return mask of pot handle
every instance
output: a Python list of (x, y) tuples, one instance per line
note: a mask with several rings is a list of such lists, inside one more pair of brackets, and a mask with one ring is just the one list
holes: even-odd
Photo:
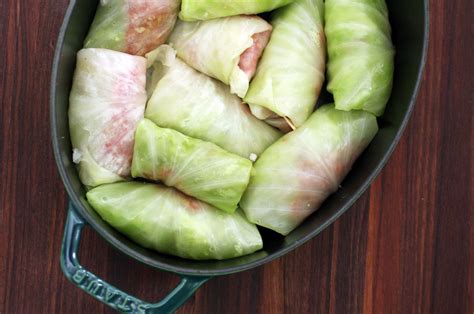
[(116, 310), (126, 313), (145, 313), (150, 314), (167, 313), (171, 313), (175, 311), (189, 299), (201, 285), (207, 281), (211, 277), (201, 277), (181, 276), (181, 282), (167, 296), (157, 303), (148, 303), (132, 296), (118, 289), (99, 278), (94, 274), (83, 268), (79, 263), (77, 254), (82, 230), (87, 223), (75, 210), (70, 202), (65, 228), (60, 259), (62, 269), (67, 278), (78, 287), (98, 300)]

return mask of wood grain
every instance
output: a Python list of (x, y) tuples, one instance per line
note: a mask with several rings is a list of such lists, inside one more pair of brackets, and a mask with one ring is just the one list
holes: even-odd
[[(431, 40), (427, 66), (416, 109), (401, 142), (387, 166), (368, 191), (347, 214), (313, 240), (287, 255), (267, 265), (242, 273), (216, 278), (205, 284), (178, 313), (474, 313), (474, 224), (473, 183), (474, 129), (472, 124), (474, 101), (474, 90), (472, 1), (431, 0)], [(69, 283), (62, 274), (59, 265), (60, 244), (65, 218), (66, 196), (56, 170), (51, 148), (48, 109), (50, 67), (58, 31), (68, 0), (46, 0), (36, 1), (0, 0), (0, 101), (1, 140), (0, 151), (1, 204), (0, 239), (0, 313), (112, 313), (108, 309)], [(87, 229), (82, 242), (81, 259), (85, 266), (119, 287), (150, 301), (160, 299), (177, 281), (176, 277), (147, 267), (126, 257), (110, 247), (93, 230)]]

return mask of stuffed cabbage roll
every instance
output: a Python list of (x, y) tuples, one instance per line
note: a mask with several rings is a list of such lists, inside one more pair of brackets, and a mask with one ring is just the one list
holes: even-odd
[(266, 150), (255, 164), (256, 175), (251, 178), (249, 186), (242, 199), (240, 205), (250, 221), (286, 235), (299, 225), (304, 219), (316, 210), (329, 195), (337, 190), (339, 185), (351, 168), (353, 163), (374, 137), (378, 130), (376, 119), (372, 114), (361, 111), (348, 112), (336, 110), (333, 105), (327, 105), (320, 108), (297, 130), (286, 135)]
[(100, 216), (113, 227), (144, 247), (154, 249), (160, 252), (191, 259), (202, 260), (215, 259), (219, 260), (236, 257), (252, 253), (262, 248), (262, 240), (256, 226), (246, 220), (240, 209), (233, 214), (228, 214), (171, 188), (149, 183), (133, 182), (122, 182), (97, 187), (87, 193), (87, 200)]
[(161, 127), (174, 129), (189, 136), (214, 143), (228, 151), (246, 158), (261, 153), (281, 136), (280, 132), (253, 116), (246, 105), (242, 103), (241, 99), (230, 93), (227, 86), (193, 69), (176, 57), (176, 52), (169, 46), (163, 45), (148, 55), (150, 65), (154, 60), (154, 80), (158, 82), (147, 106), (145, 117), (151, 120)]
[(235, 16), (231, 17), (199, 22), (178, 22), (170, 37), (169, 42), (177, 52), (178, 56), (193, 68), (230, 86), (231, 92), (243, 98), (248, 90), (250, 80), (255, 73), (258, 61), (270, 37), (272, 26), (263, 19), (257, 16)]
[(235, 211), (240, 200), (248, 184), (252, 168), (252, 161), (237, 155), (231, 154), (214, 144), (189, 137), (173, 130), (160, 128), (149, 120), (145, 119), (138, 126), (136, 132), (132, 168), (132, 176), (155, 180), (160, 180), (168, 186), (172, 186), (187, 194), (227, 212), (231, 213)]
[(388, 18), (388, 11), (384, 0), (326, 0), (325, 5), (326, 32), (328, 43), (328, 75), (329, 81), (327, 88), (334, 96), (336, 108), (342, 110), (362, 109), (379, 116), (383, 113), (391, 93), (394, 68), (394, 49), (391, 39), (391, 29)]
[(69, 123), (73, 152), (73, 161), (78, 164), (79, 175), (83, 184), (90, 187), (122, 180), (130, 176), (130, 171), (133, 148), (134, 133), (137, 125), (144, 115), (146, 100), (145, 82), (146, 78), (146, 58), (109, 50), (92, 48), (79, 51), (77, 55), (77, 63), (70, 95), (69, 114)]
[(180, 18), (186, 21), (207, 20), (217, 18), (245, 14), (243, 15), (248, 15), (261, 13), (271, 11), (277, 8), (289, 4), (295, 0), (223, 0), (183, 0), (180, 14)]
[(142, 56), (164, 43), (171, 32), (177, 19), (180, 4), (180, 0), (101, 0), (98, 7), (95, 17), (84, 44), (85, 48), (105, 48)]
[(244, 99), (250, 106), (252, 113), (260, 119), (266, 119), (268, 123), (286, 131), (301, 126), (312, 113), (316, 104), (324, 80), (326, 47), (323, 25), (323, 0), (299, 0), (276, 11), (270, 20), (273, 26), (273, 31), (270, 41), (265, 50), (255, 76), (250, 85), (249, 91)]

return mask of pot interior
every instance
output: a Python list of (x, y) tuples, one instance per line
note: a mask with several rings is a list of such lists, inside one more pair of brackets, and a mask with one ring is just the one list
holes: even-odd
[[(69, 93), (76, 60), (76, 52), (82, 48), (82, 44), (94, 16), (98, 1), (94, 0), (71, 1), (58, 41), (53, 71), (51, 94), (51, 109), (52, 139), (58, 168), (70, 198), (77, 210), (103, 238), (126, 254), (140, 261), (163, 270), (190, 275), (216, 275), (237, 272), (260, 265), (280, 256), (302, 244), (323, 230), (349, 208), (366, 189), (385, 164), (397, 143), (412, 110), (424, 63), (427, 40), (427, 0), (387, 0), (392, 28), (393, 41), (396, 48), (394, 83), (392, 95), (384, 115), (378, 119), (380, 130), (374, 140), (357, 161), (337, 192), (327, 199), (321, 208), (290, 234), (286, 238), (264, 229), (260, 228), (264, 242), (264, 249), (248, 256), (222, 261), (193, 261), (158, 253), (141, 247), (116, 231), (101, 219), (89, 205), (85, 199), (85, 193), (72, 160), (67, 114)], [(330, 94), (324, 93), (318, 103), (326, 103), (332, 101)]]

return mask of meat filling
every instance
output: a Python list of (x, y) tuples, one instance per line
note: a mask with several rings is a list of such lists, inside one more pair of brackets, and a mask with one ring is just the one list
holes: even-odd
[(240, 57), (239, 66), (242, 71), (248, 75), (250, 80), (255, 74), (258, 62), (270, 38), (271, 30), (268, 31), (257, 33), (252, 36), (253, 41), (253, 45), (245, 50)]

